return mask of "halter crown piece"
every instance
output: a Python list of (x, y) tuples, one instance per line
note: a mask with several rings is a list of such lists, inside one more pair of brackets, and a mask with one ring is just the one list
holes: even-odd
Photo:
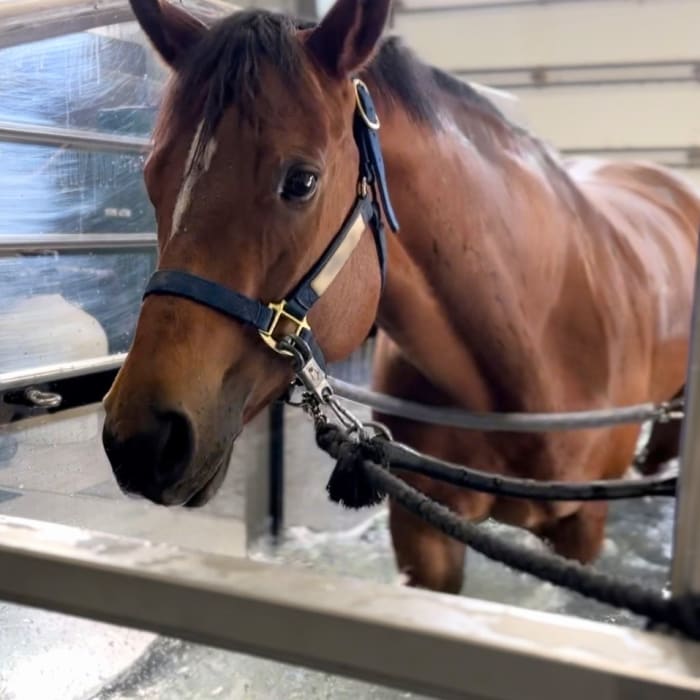
[[(319, 369), (325, 368), (325, 361), (307, 319), (308, 312), (328, 288), (352, 254), (368, 226), (372, 229), (377, 250), (383, 286), (386, 273), (386, 239), (381, 214), (382, 209), (392, 231), (397, 232), (399, 225), (390, 201), (379, 135), (380, 123), (368, 87), (356, 77), (353, 81), (356, 99), (353, 133), (360, 156), (359, 174), (356, 199), (344, 223), (317, 262), (283, 301), (266, 304), (199, 276), (181, 270), (160, 270), (152, 274), (143, 296), (144, 300), (148, 295), (172, 295), (192, 300), (257, 329), (263, 341), (271, 348), (281, 354), (295, 356), (289, 349), (290, 341), (301, 341), (309, 348), (311, 356), (304, 359), (314, 361)], [(284, 333), (277, 327), (284, 321)]]

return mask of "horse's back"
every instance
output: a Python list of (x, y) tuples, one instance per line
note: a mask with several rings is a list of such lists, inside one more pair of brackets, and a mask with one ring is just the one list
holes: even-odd
[[(565, 166), (569, 175), (613, 223), (621, 218), (628, 219), (630, 212), (627, 204), (631, 205), (645, 217), (655, 219), (662, 213), (674, 220), (694, 245), (700, 220), (700, 194), (683, 178), (668, 168), (648, 161), (607, 161), (590, 158), (577, 158), (566, 161)], [(673, 231), (666, 231), (667, 235), (676, 235)]]
[(627, 265), (636, 266), (642, 271), (647, 284), (676, 287), (684, 297), (690, 300), (692, 294), (700, 217), (700, 193), (696, 192), (687, 181), (669, 169), (649, 162), (631, 161), (603, 161), (591, 159), (578, 159), (567, 162), (567, 171), (579, 188), (585, 195), (599, 218), (593, 226), (593, 239), (601, 244), (613, 243), (618, 260), (626, 259)]
[(700, 212), (700, 196), (684, 179), (665, 167), (646, 162), (615, 162), (580, 159), (567, 162), (567, 171), (601, 218), (592, 230), (601, 279), (608, 270), (621, 312), (627, 305), (630, 314), (620, 314), (620, 323), (626, 319), (648, 338), (651, 355), (651, 395), (668, 393), (668, 385), (678, 385), (684, 374), (689, 339)]

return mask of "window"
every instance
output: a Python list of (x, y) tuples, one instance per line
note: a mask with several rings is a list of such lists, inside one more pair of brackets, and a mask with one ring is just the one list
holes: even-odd
[(142, 172), (165, 74), (135, 22), (127, 22), (0, 49), (0, 211), (0, 292), (3, 302), (0, 312), (0, 372), (125, 351), (131, 341), (143, 289), (156, 260), (154, 214), (144, 188)]

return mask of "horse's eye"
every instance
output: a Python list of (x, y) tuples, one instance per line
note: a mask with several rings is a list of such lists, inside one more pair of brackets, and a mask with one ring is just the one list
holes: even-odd
[(280, 194), (283, 199), (292, 202), (305, 202), (309, 201), (316, 191), (318, 181), (318, 177), (316, 173), (312, 171), (299, 168), (294, 168), (288, 172), (282, 185)]

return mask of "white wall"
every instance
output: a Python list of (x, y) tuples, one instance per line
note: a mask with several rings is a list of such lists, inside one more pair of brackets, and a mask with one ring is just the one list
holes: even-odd
[[(484, 7), (482, 3), (469, 9), (417, 13), (399, 12), (396, 16), (396, 29), (408, 37), (418, 51), (440, 65), (451, 68), (481, 68), (675, 60), (693, 60), (700, 57), (698, 46), (698, 28), (700, 24), (700, 2), (696, 0), (578, 0), (580, 1), (493, 7)], [(427, 7), (445, 6), (442, 0), (422, 4)]]
[(328, 9), (332, 6), (335, 0), (316, 0), (317, 13), (319, 17), (323, 16)]
[[(473, 80), (512, 91), (518, 97), (532, 131), (567, 152), (625, 152), (629, 156), (638, 154), (677, 166), (688, 164), (688, 151), (700, 145), (700, 0), (551, 0), (547, 2), (488, 0), (404, 0), (395, 17), (394, 27), (418, 53), (431, 62)], [(699, 170), (685, 173), (700, 181)]]

